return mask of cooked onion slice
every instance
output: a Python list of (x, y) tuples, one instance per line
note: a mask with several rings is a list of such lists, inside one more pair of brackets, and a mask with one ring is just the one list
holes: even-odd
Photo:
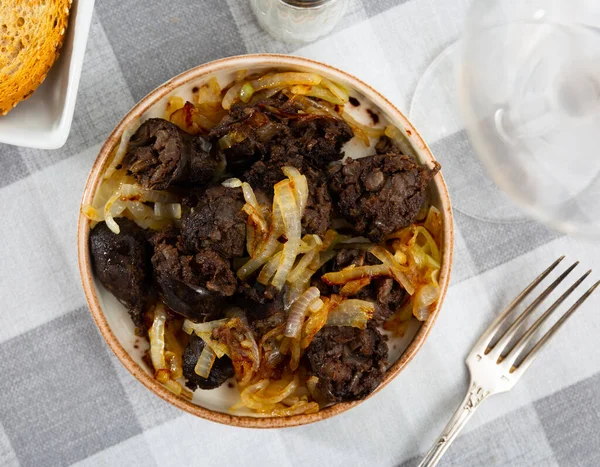
[(257, 279), (258, 282), (264, 285), (267, 285), (277, 270), (280, 263), (281, 257), (283, 252), (281, 251), (273, 256), (262, 269)]
[(221, 183), (222, 186), (229, 188), (234, 188), (241, 187), (242, 183), (240, 179), (236, 178), (229, 178)]
[(314, 287), (310, 287), (296, 300), (292, 306), (286, 323), (286, 327), (284, 333), (285, 337), (298, 338), (300, 335), (301, 331), (308, 308), (311, 304), (313, 302), (319, 298), (320, 292), (318, 288)]
[(294, 193), (299, 210), (300, 218), (302, 218), (307, 203), (309, 191), (306, 177), (299, 172), (295, 167), (289, 166), (282, 167), (282, 172), (290, 179), (294, 192)]
[(425, 229), (430, 232), (432, 236), (436, 241), (437, 244), (439, 244), (442, 228), (442, 223), (441, 212), (434, 206), (430, 206), (424, 225)]
[(343, 105), (346, 103), (340, 99), (329, 90), (329, 89), (319, 86), (295, 85), (290, 88), (291, 93), (298, 95), (313, 97), (329, 102), (336, 105)]
[(163, 303), (159, 301), (154, 310), (154, 317), (152, 326), (148, 332), (150, 343), (150, 355), (153, 366), (156, 372), (157, 371), (167, 368), (165, 357), (165, 332), (166, 314)]
[(268, 228), (267, 223), (263, 215), (263, 210), (262, 206), (258, 202), (254, 192), (250, 185), (246, 181), (241, 185), (246, 203), (243, 208), (244, 212), (248, 214), (259, 228), (262, 233), (267, 232)]
[(302, 336), (300, 344), (301, 349), (306, 349), (310, 344), (317, 333), (326, 325), (329, 311), (337, 306), (340, 302), (341, 298), (334, 294), (330, 299), (326, 297), (322, 297), (323, 303), (320, 309), (310, 315), (305, 324), (302, 331)]
[(432, 284), (426, 284), (417, 290), (413, 298), (413, 313), (416, 318), (421, 321), (425, 321), (429, 318), (431, 306), (437, 301), (439, 293), (439, 288)]
[(340, 291), (340, 295), (345, 296), (350, 296), (354, 295), (360, 291), (364, 287), (371, 283), (371, 277), (365, 277), (360, 279), (359, 279), (348, 282), (344, 285)]
[(209, 346), (219, 359), (226, 355), (231, 356), (231, 350), (228, 345), (213, 338), (212, 333), (213, 330), (226, 325), (229, 321), (229, 319), (223, 319), (202, 323), (194, 323), (185, 319), (182, 330), (190, 335), (193, 332), (205, 342), (206, 346)]
[(239, 95), (241, 101), (247, 104), (250, 100), (255, 91), (251, 83), (246, 83), (241, 87)]
[(280, 290), (283, 286), (290, 271), (294, 263), (298, 252), (301, 234), (301, 227), (299, 209), (289, 180), (285, 180), (276, 184), (274, 189), (275, 193), (274, 198), (281, 212), (287, 240), (284, 246), (282, 255), (279, 266), (272, 280), (272, 285), (276, 288)]
[(327, 320), (327, 325), (332, 326), (350, 326), (364, 329), (368, 321), (372, 319), (375, 308), (374, 304), (367, 301), (354, 299), (350, 299), (344, 301), (330, 312), (329, 312)]
[(298, 263), (293, 269), (288, 276), (287, 281), (292, 284), (299, 278), (314, 260), (314, 259), (320, 252), (316, 249), (312, 249), (312, 250), (303, 255), (303, 256)]
[(199, 357), (194, 369), (194, 372), (198, 375), (204, 378), (208, 378), (211, 370), (216, 358), (216, 355), (210, 346), (205, 345)]
[(165, 203), (155, 202), (154, 205), (154, 216), (164, 219), (180, 219), (182, 214), (181, 203)]
[(382, 264), (380, 265), (373, 265), (350, 268), (343, 269), (342, 271), (328, 273), (322, 276), (323, 281), (329, 285), (342, 285), (355, 280), (383, 276), (391, 276), (391, 272), (389, 266)]
[(369, 137), (374, 138), (378, 138), (384, 135), (384, 128), (374, 128), (363, 124), (359, 122), (346, 112), (342, 114), (343, 119), (351, 126), (357, 136), (362, 139), (366, 146), (370, 146), (370, 142)]
[(369, 251), (373, 255), (389, 268), (394, 279), (406, 290), (409, 295), (413, 295), (415, 290), (414, 286), (404, 272), (401, 270), (402, 266), (398, 264), (394, 256), (385, 248), (381, 246), (375, 246)]
[(161, 190), (154, 190), (146, 189), (139, 185), (135, 184), (123, 184), (121, 187), (121, 195), (124, 199), (129, 200), (147, 202), (174, 203), (179, 201), (177, 196), (167, 191)]
[(257, 410), (261, 415), (273, 417), (285, 417), (303, 414), (308, 414), (317, 413), (319, 410), (319, 405), (315, 402), (307, 402), (306, 397), (302, 400), (299, 400), (290, 405), (276, 404), (268, 408)]
[(120, 233), (120, 228), (118, 224), (114, 221), (113, 216), (111, 209), (114, 203), (118, 202), (121, 195), (120, 191), (117, 191), (108, 201), (104, 207), (104, 219), (106, 224), (113, 233), (118, 234)]
[(251, 86), (252, 92), (248, 98), (248, 101), (253, 93), (266, 89), (296, 85), (318, 85), (322, 79), (319, 75), (313, 73), (295, 72), (282, 72), (284, 73), (268, 74), (251, 81), (241, 82), (236, 83), (228, 90), (223, 99), (222, 106), (224, 109), (229, 110), (235, 101), (242, 98), (242, 93), (245, 87), (244, 95), (248, 94)]
[(349, 102), (349, 94), (347, 90), (342, 87), (342, 86), (331, 81), (329, 79), (323, 78), (321, 82), (321, 85), (328, 89), (333, 94), (344, 103)]
[(117, 149), (114, 157), (110, 165), (106, 170), (103, 177), (106, 180), (113, 176), (113, 175), (117, 169), (116, 169), (122, 162), (126, 154), (127, 148), (129, 142), (131, 137), (137, 130), (142, 123), (137, 118), (132, 124), (123, 131), (119, 145)]
[(213, 330), (218, 328), (226, 324), (229, 319), (225, 318), (226, 319), (215, 320), (203, 323), (195, 323), (189, 320), (188, 319), (184, 320), (182, 330), (188, 334), (194, 332), (198, 335), (204, 333), (212, 333)]
[(237, 272), (237, 276), (242, 280), (247, 278), (261, 266), (268, 261), (270, 257), (274, 254), (280, 244), (278, 240), (279, 237), (283, 231), (283, 222), (281, 218), (281, 213), (278, 204), (274, 202), (273, 211), (271, 215), (271, 223), (269, 228), (269, 232), (266, 238), (256, 249), (257, 254), (242, 266)]

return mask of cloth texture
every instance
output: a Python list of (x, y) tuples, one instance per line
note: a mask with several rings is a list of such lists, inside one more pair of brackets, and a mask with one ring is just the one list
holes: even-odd
[[(428, 340), (405, 370), (381, 392), (349, 412), (313, 425), (280, 430), (253, 430), (224, 426), (188, 415), (161, 400), (136, 381), (113, 355), (94, 325), (82, 290), (77, 266), (76, 225), (84, 182), (104, 140), (133, 105), (154, 88), (178, 73), (211, 60), (244, 53), (279, 52), (317, 59), (350, 72), (376, 88), (409, 117), (415, 90), (426, 69), (439, 54), (462, 36), (468, 0), (350, 0), (346, 15), (330, 35), (306, 46), (279, 43), (258, 27), (247, 0), (155, 0), (137, 1), (103, 0), (96, 2), (71, 133), (64, 148), (46, 151), (0, 145), (0, 304), (0, 466), (133, 466), (240, 465), (415, 466), (444, 426), (467, 390), (468, 373), (463, 361), (479, 335), (521, 289), (561, 254), (582, 261), (581, 272), (600, 263), (600, 247), (551, 231), (518, 212), (488, 178), (472, 150), (459, 118), (441, 132), (425, 119), (414, 123), (425, 137), (434, 130), (439, 137), (427, 141), (441, 166), (454, 206), (456, 240), (451, 284), (443, 308)], [(562, 330), (511, 392), (486, 400), (442, 460), (441, 466), (600, 466), (600, 312), (600, 293), (596, 293)]]

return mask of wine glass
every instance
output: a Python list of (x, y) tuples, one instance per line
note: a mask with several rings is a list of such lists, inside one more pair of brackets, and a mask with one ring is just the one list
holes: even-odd
[[(473, 3), (469, 11), (463, 39), (447, 48), (430, 66), (417, 86), (411, 107), (411, 116), (418, 126), (422, 119), (433, 134), (424, 137), (443, 138), (446, 127), (458, 127), (459, 108), (475, 152), (493, 180), (524, 212), (560, 231), (593, 237), (600, 237), (600, 151), (597, 142), (600, 136), (600, 3), (593, 0), (487, 0)], [(461, 196), (457, 208), (477, 217), (506, 221), (518, 221), (523, 218), (493, 186), (479, 182), (479, 196), (474, 196), (476, 202), (468, 202), (471, 197)]]

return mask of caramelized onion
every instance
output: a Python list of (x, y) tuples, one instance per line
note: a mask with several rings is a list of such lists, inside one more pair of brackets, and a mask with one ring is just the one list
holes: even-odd
[(265, 240), (256, 247), (257, 254), (242, 266), (237, 272), (237, 276), (242, 280), (246, 279), (268, 260), (273, 255), (280, 244), (278, 240), (279, 237), (283, 231), (283, 223), (280, 210), (278, 204), (274, 202), (273, 209), (271, 216), (271, 223), (269, 227), (269, 232)]
[(211, 370), (216, 358), (216, 355), (210, 346), (205, 345), (201, 353), (195, 366), (194, 371), (196, 374), (204, 378), (208, 378)]
[(308, 307), (320, 296), (320, 292), (318, 288), (314, 287), (310, 287), (293, 303), (288, 317), (284, 334), (286, 337), (297, 338), (300, 336), (301, 330)]
[(371, 277), (365, 277), (360, 279), (359, 279), (348, 282), (344, 285), (340, 291), (340, 296), (351, 296), (356, 294), (364, 287), (371, 283)]
[(397, 263), (395, 257), (385, 248), (381, 246), (375, 246), (369, 251), (378, 259), (389, 268), (393, 278), (406, 290), (409, 295), (414, 295), (415, 287), (411, 282), (404, 272), (401, 270), (402, 266)]
[(289, 166), (285, 166), (280, 170), (290, 179), (299, 211), (300, 218), (302, 218), (307, 203), (309, 191), (306, 177), (299, 172), (295, 167)]
[(350, 299), (344, 301), (339, 305), (329, 312), (327, 320), (327, 326), (350, 326), (362, 329), (366, 328), (366, 323), (372, 318), (376, 306), (372, 303), (367, 301), (354, 299)]
[(328, 273), (322, 276), (323, 281), (329, 285), (342, 285), (355, 280), (383, 276), (391, 276), (390, 268), (384, 264), (379, 265), (372, 265), (350, 268), (346, 268), (340, 271)]
[(430, 308), (438, 300), (439, 288), (432, 284), (426, 284), (417, 290), (414, 296), (413, 307), (413, 313), (416, 318), (421, 321), (426, 321), (430, 314)]
[(180, 219), (182, 214), (181, 203), (165, 203), (155, 202), (154, 205), (154, 216), (158, 218), (169, 219)]
[(156, 371), (167, 368), (165, 357), (165, 332), (166, 314), (163, 303), (159, 301), (154, 310), (154, 317), (152, 326), (148, 332), (150, 343), (150, 355), (153, 366)]
[(129, 142), (131, 137), (137, 130), (142, 123), (137, 118), (132, 124), (123, 131), (119, 145), (115, 153), (115, 155), (109, 166), (106, 170), (103, 177), (105, 180), (111, 178), (117, 169), (117, 168), (122, 162), (126, 154), (127, 148)]
[(299, 209), (289, 180), (285, 180), (275, 185), (275, 200), (281, 212), (287, 240), (283, 248), (283, 251), (279, 266), (272, 280), (272, 285), (276, 288), (280, 290), (283, 286), (294, 263), (298, 252), (301, 233), (301, 227)]
[(242, 183), (240, 179), (236, 178), (229, 178), (221, 183), (222, 186), (229, 188), (237, 188), (242, 186)]

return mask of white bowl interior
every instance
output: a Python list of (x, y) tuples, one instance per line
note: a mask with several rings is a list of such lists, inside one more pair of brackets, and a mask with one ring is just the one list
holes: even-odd
[[(346, 105), (348, 112), (361, 123), (372, 125), (372, 120), (366, 109), (376, 112), (380, 120), (379, 126), (390, 123), (402, 130), (423, 162), (430, 160), (425, 149), (411, 127), (407, 133), (403, 123), (385, 109), (386, 104), (377, 105), (373, 102), (378, 98), (367, 89), (358, 90), (356, 86), (344, 79), (342, 74), (332, 74), (323, 69), (317, 70), (294, 66), (294, 67), (269, 64), (244, 66), (233, 69), (223, 69), (211, 74), (202, 76), (178, 87), (153, 103), (140, 118), (141, 121), (154, 117), (163, 117), (168, 99), (174, 95), (192, 101), (192, 88), (203, 85), (215, 76), (222, 87), (233, 81), (237, 69), (245, 69), (250, 73), (261, 72), (275, 68), (288, 71), (314, 71), (346, 86), (352, 96), (358, 99), (361, 105), (357, 107)], [(96, 280), (96, 290), (100, 306), (112, 331), (121, 345), (138, 365), (151, 376), (154, 372), (142, 361), (142, 356), (149, 346), (147, 342), (134, 334), (134, 326), (124, 306)], [(228, 413), (228, 409), (239, 401), (239, 392), (233, 379), (215, 390), (195, 390), (192, 402), (209, 410)], [(421, 323), (414, 318), (403, 338), (393, 338), (388, 332), (389, 366), (398, 360), (419, 330)], [(356, 158), (374, 153), (373, 143), (367, 150), (355, 136), (344, 148), (347, 155)], [(444, 217), (444, 222), (448, 222), (437, 187), (431, 187), (431, 203), (440, 209)], [(235, 414), (251, 416), (257, 416), (249, 411), (236, 411)]]

